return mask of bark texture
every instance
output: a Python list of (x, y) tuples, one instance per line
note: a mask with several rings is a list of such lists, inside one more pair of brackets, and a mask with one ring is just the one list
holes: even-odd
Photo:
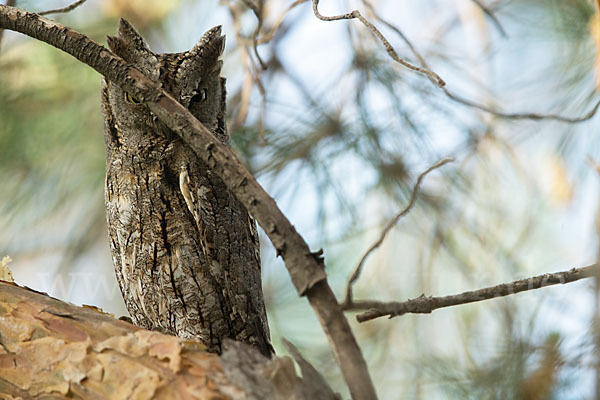
[(207, 352), (202, 343), (146, 330), (113, 318), (91, 307), (78, 307), (52, 298), (46, 295), (5, 282), (0, 282), (0, 398), (9, 399), (147, 399), (338, 399), (320, 377), (307, 372), (303, 378), (296, 376), (292, 360), (288, 357), (267, 359), (253, 348), (239, 342), (227, 341), (222, 356)]

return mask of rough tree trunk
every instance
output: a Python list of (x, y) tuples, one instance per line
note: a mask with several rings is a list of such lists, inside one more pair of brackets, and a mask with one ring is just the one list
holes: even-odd
[(0, 399), (51, 399), (279, 399), (333, 399), (337, 398), (316, 371), (290, 348), (302, 369), (303, 379), (296, 375), (293, 362), (289, 357), (275, 357), (270, 361), (249, 346), (236, 342), (227, 342), (223, 355), (208, 353), (201, 343), (142, 329), (95, 310), (91, 307), (80, 307), (60, 301), (42, 293), (0, 281)]

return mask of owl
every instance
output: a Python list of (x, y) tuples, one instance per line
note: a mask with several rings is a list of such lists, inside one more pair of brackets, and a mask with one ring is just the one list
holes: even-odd
[[(268, 357), (272, 352), (261, 284), (259, 244), (255, 222), (218, 176), (174, 133), (168, 128), (140, 101), (110, 82), (103, 82), (102, 96), (107, 160), (106, 169), (105, 200), (110, 245), (118, 283), (128, 310), (134, 323), (144, 328), (158, 330), (184, 338), (201, 340), (212, 352), (220, 352), (223, 339), (229, 338), (253, 345)], [(229, 140), (225, 122), (225, 79), (220, 76), (225, 39), (219, 26), (211, 29), (188, 52), (159, 54), (152, 52), (138, 32), (126, 20), (121, 20), (117, 36), (108, 36), (108, 45), (113, 52), (158, 82), (212, 132), (223, 144)]]

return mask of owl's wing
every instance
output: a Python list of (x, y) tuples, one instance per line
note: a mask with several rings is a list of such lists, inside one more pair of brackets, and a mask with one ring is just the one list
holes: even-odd
[[(203, 215), (215, 215), (212, 211), (212, 203), (206, 196), (211, 192), (207, 187), (199, 185), (197, 180), (192, 181), (190, 178), (187, 166), (182, 166), (180, 169), (179, 180), (179, 188), (188, 210), (192, 215), (197, 227), (201, 239), (206, 231), (205, 222), (208, 222), (206, 217), (203, 218)], [(206, 240), (201, 240), (202, 252), (205, 256), (209, 253), (210, 243), (207, 243)]]
[[(196, 169), (180, 168), (179, 187), (188, 209), (196, 223), (199, 235), (201, 248), (212, 276), (223, 290), (222, 295), (229, 299), (225, 302), (232, 305), (225, 318), (231, 318), (230, 324), (233, 338), (247, 342), (254, 342), (266, 356), (272, 354), (272, 348), (269, 342), (269, 331), (262, 292), (259, 237), (255, 221), (215, 174), (202, 168)], [(198, 177), (194, 172), (200, 172)]]

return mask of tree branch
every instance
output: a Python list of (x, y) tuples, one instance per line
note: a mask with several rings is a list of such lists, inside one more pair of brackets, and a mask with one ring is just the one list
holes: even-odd
[(347, 283), (345, 298), (341, 308), (345, 309), (353, 303), (353, 298), (352, 287), (361, 274), (364, 265), (367, 259), (383, 242), (389, 232), (398, 222), (401, 218), (408, 214), (416, 202), (420, 186), (425, 176), (432, 171), (450, 162), (454, 161), (454, 158), (445, 158), (432, 165), (420, 174), (413, 188), (408, 205), (391, 220), (385, 227), (376, 241), (369, 248), (362, 257), (356, 266), (350, 278)]
[[(7, 0), (6, 2), (6, 6), (12, 7), (15, 6), (16, 2), (16, 0)], [(1, 49), (2, 38), (3, 40), (4, 29), (0, 28), (0, 47)]]
[(47, 11), (39, 12), (38, 15), (46, 15), (60, 13), (65, 13), (69, 12), (78, 7), (87, 1), (88, 0), (79, 0), (75, 2), (66, 7), (62, 8), (49, 10)]
[(371, 31), (384, 46), (387, 52), (392, 59), (405, 67), (428, 77), (430, 81), (440, 88), (445, 86), (444, 80), (434, 72), (428, 69), (428, 68), (416, 66), (399, 57), (397, 53), (393, 47), (381, 32), (370, 22), (365, 18), (362, 15), (358, 10), (354, 10), (348, 13), (334, 16), (323, 16), (318, 10), (318, 6), (319, 0), (312, 0), (313, 10), (314, 15), (319, 19), (323, 21), (331, 21), (340, 20), (357, 19)]
[(520, 120), (524, 119), (533, 120), (553, 120), (568, 123), (578, 123), (586, 121), (592, 118), (597, 112), (600, 105), (600, 101), (596, 103), (591, 110), (582, 116), (576, 117), (567, 117), (556, 114), (526, 113), (515, 113), (505, 112), (491, 107), (465, 98), (450, 91), (446, 88), (442, 88), (442, 90), (446, 95), (449, 98), (460, 104), (483, 111), (501, 118)]
[[(367, 27), (381, 42), (392, 59), (404, 66), (410, 69), (421, 73), (428, 77), (430, 81), (440, 88), (447, 97), (453, 101), (466, 106), (483, 111), (501, 118), (512, 119), (549, 120), (554, 120), (567, 123), (578, 123), (586, 121), (592, 118), (597, 112), (600, 105), (600, 101), (588, 112), (584, 115), (580, 117), (567, 117), (556, 114), (526, 113), (513, 113), (501, 111), (484, 104), (481, 104), (463, 97), (448, 90), (445, 83), (428, 65), (426, 61), (406, 36), (397, 27), (378, 16), (369, 0), (362, 0), (374, 17), (399, 35), (423, 67), (415, 66), (408, 62), (400, 58), (391, 44), (375, 26), (362, 16), (358, 10), (354, 10), (348, 13), (334, 16), (324, 16), (319, 13), (318, 8), (319, 0), (313, 0), (313, 14), (319, 19), (325, 21), (329, 21), (357, 19)], [(474, 0), (479, 5), (483, 5), (478, 0)]]
[(236, 342), (228, 341), (222, 356), (207, 352), (203, 344), (152, 331), (148, 331), (89, 308), (76, 306), (10, 283), (0, 282), (0, 378), (0, 393), (22, 399), (68, 399), (118, 399), (122, 398), (153, 399), (230, 399), (253, 398), (336, 399), (335, 395), (315, 369), (297, 354), (293, 354), (309, 373), (298, 379), (293, 365), (287, 357), (268, 360), (252, 347)]
[(600, 267), (597, 263), (589, 266), (556, 273), (550, 273), (472, 291), (463, 292), (459, 294), (440, 297), (427, 297), (423, 295), (417, 298), (402, 302), (356, 301), (347, 306), (346, 310), (370, 310), (356, 316), (360, 323), (384, 316), (394, 317), (409, 313), (430, 313), (436, 309), (465, 304), (501, 297), (554, 285), (570, 283), (584, 278), (597, 277), (600, 273)]
[(306, 295), (322, 325), (353, 398), (358, 399), (375, 399), (376, 395), (365, 361), (343, 312), (326, 280), (323, 260), (311, 252), (309, 247), (278, 207), (273, 198), (269, 196), (242, 164), (229, 146), (223, 145), (184, 107), (162, 89), (159, 83), (150, 79), (107, 49), (80, 33), (38, 15), (0, 4), (0, 27), (17, 31), (55, 46), (95, 69), (107, 79), (118, 85), (145, 104), (154, 114), (174, 132), (216, 173), (262, 227), (274, 246), (278, 255), (282, 256), (293, 283), (300, 295)]

